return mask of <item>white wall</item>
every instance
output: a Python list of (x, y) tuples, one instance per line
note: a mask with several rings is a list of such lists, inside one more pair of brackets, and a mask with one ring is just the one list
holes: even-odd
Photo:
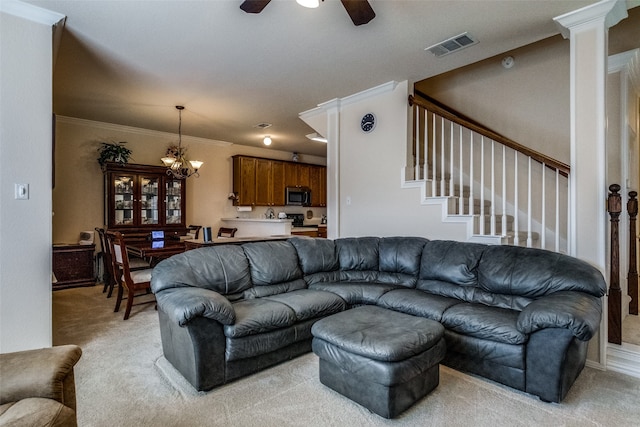
[[(329, 139), (327, 167), (329, 179), (328, 191), (329, 217), (330, 230), (339, 229), (339, 234), (329, 237), (378, 236), (410, 235), (439, 239), (466, 240), (465, 227), (459, 224), (445, 224), (441, 223), (442, 213), (439, 206), (420, 205), (421, 197), (419, 188), (401, 190), (401, 174), (406, 162), (406, 150), (409, 107), (407, 99), (409, 91), (408, 81), (398, 83), (389, 82), (366, 91), (322, 104), (316, 109), (300, 114), (308, 124), (327, 123), (326, 133)], [(359, 128), (363, 115), (370, 112), (377, 117), (377, 125), (371, 133), (365, 133)], [(332, 225), (334, 211), (338, 216), (337, 226)], [(334, 189), (331, 178), (335, 177), (337, 184)], [(331, 154), (337, 150), (336, 160)], [(324, 117), (325, 121), (318, 121), (318, 117)]]
[[(0, 299), (0, 353), (52, 346), (51, 274), (51, 224), (52, 80), (52, 25), (64, 17), (52, 14), (46, 19), (31, 20), (29, 13), (31, 6), (2, 2), (0, 9), (0, 89), (2, 93), (0, 100)], [(14, 183), (29, 183), (29, 200), (14, 200)]]

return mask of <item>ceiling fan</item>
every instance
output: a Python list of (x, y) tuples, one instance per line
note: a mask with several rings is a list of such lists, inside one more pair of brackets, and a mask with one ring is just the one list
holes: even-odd
[[(365, 24), (372, 20), (376, 16), (375, 13), (367, 0), (341, 0), (344, 7), (354, 24), (357, 26)], [(246, 0), (239, 6), (242, 10), (248, 13), (260, 13), (267, 5), (272, 0)]]

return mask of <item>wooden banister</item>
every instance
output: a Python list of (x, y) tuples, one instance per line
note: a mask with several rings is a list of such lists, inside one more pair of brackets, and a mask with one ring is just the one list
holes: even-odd
[(410, 106), (417, 105), (439, 115), (452, 122), (456, 123), (490, 139), (524, 154), (554, 170), (558, 170), (561, 175), (567, 177), (570, 172), (570, 166), (564, 163), (531, 149), (491, 130), (479, 123), (470, 119), (450, 108), (438, 103), (425, 99), (424, 95), (417, 97), (409, 95), (408, 101)]
[(619, 217), (622, 210), (621, 196), (619, 193), (621, 187), (617, 184), (613, 184), (608, 187), (610, 191), (608, 198), (607, 209), (609, 213), (611, 226), (610, 241), (610, 279), (608, 297), (608, 342), (616, 344), (621, 344), (622, 340), (621, 315), (621, 290), (619, 282)]
[(638, 240), (636, 232), (636, 220), (638, 212), (638, 208), (637, 191), (629, 191), (629, 199), (627, 203), (627, 209), (629, 217), (629, 266), (627, 280), (628, 278), (628, 294), (631, 298), (629, 305), (629, 314), (638, 315), (638, 281), (637, 258), (637, 248)]

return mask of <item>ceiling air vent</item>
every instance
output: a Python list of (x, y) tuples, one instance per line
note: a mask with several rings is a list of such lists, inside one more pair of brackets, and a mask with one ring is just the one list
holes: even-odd
[(437, 58), (462, 49), (478, 43), (478, 40), (471, 35), (467, 32), (455, 36), (431, 46), (424, 49), (434, 54)]
[(273, 125), (270, 123), (259, 123), (253, 126), (253, 127), (261, 129), (265, 129), (270, 127)]

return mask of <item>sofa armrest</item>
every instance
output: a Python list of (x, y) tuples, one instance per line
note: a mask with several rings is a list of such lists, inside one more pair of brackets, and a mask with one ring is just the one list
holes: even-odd
[(74, 410), (76, 409), (75, 383), (73, 372), (74, 365), (78, 362), (82, 353), (81, 348), (73, 344), (54, 347), (0, 354), (0, 404), (18, 401), (27, 398), (36, 397), (53, 399)]
[(229, 325), (235, 323), (235, 311), (229, 300), (217, 292), (202, 288), (190, 288), (177, 288), (167, 289), (156, 294), (156, 300), (159, 308), (165, 312), (171, 320), (176, 322), (180, 326), (185, 326), (188, 322), (197, 317), (206, 317), (217, 321), (224, 325)]
[(532, 302), (523, 309), (518, 318), (517, 323), (518, 330), (524, 333), (529, 334), (545, 328), (562, 328), (569, 329), (575, 337), (583, 341), (589, 341), (598, 329), (600, 323), (602, 310), (600, 298), (585, 293), (569, 291), (561, 291), (540, 298)]

